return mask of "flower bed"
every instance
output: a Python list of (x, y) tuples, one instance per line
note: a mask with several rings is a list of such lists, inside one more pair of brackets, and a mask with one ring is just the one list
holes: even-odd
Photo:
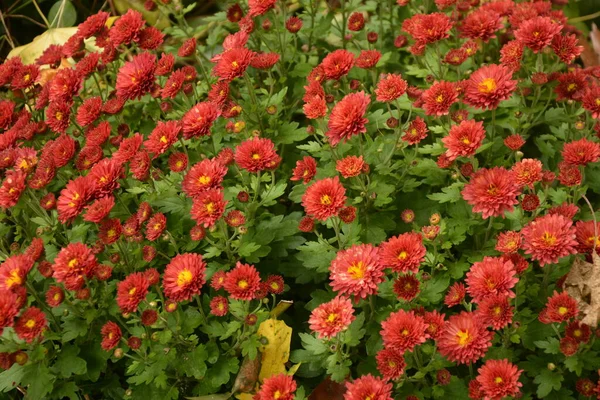
[(172, 25), (160, 31), (133, 9), (116, 19), (104, 11), (88, 17), (66, 42), (49, 44), (31, 65), (13, 56), (0, 65), (0, 153), (2, 218), (0, 248), (0, 390), (11, 398), (48, 399), (317, 399), (376, 400), (401, 399), (600, 398), (597, 328), (600, 311), (600, 243), (595, 211), (600, 193), (600, 104), (599, 67), (582, 67), (580, 32), (563, 14), (563, 0), (534, 2), (445, 0), (349, 1), (344, 2), (249, 0), (192, 24), (185, 17), (194, 7), (164, 0), (144, 6), (172, 18)]

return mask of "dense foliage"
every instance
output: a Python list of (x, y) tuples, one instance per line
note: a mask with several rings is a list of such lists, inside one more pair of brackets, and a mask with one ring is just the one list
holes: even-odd
[(565, 399), (599, 398), (600, 347), (595, 344), (600, 310), (600, 242), (594, 207), (600, 196), (600, 69), (579, 66), (579, 32), (560, 9), (566, 1), (469, 0), (321, 1), (248, 0), (191, 25), (184, 16), (193, 9), (171, 0), (148, 1), (144, 6), (172, 19), (173, 25), (160, 31), (133, 9), (115, 19), (102, 11), (87, 18), (66, 41), (49, 43), (33, 64), (11, 56), (0, 67), (0, 202), (2, 221), (0, 228), (0, 391), (11, 398), (43, 399), (175, 399), (182, 398), (299, 399), (342, 398), (347, 400), (552, 398)]

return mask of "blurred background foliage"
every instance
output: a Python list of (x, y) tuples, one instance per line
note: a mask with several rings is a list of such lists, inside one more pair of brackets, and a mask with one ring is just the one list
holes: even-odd
[[(132, 8), (142, 12), (149, 23), (161, 29), (170, 24), (169, 20), (157, 12), (150, 12), (144, 9), (144, 0), (0, 0), (0, 61), (4, 60), (13, 48), (32, 42), (34, 38), (45, 32), (49, 27), (60, 28), (76, 26), (92, 14), (100, 10), (109, 11), (114, 15), (121, 14)], [(600, 0), (571, 0), (568, 5), (564, 8), (565, 14), (571, 18), (582, 16), (590, 16), (590, 18), (575, 25), (585, 33), (588, 42), (592, 23), (600, 26)], [(192, 12), (188, 14), (188, 22), (192, 27), (196, 24), (201, 24), (203, 17), (209, 16), (219, 11), (225, 10), (236, 0), (171, 0), (181, 2), (181, 6), (185, 7), (192, 3), (197, 3)]]

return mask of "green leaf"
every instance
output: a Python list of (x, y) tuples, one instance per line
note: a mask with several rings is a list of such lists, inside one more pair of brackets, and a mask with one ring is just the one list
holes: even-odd
[(444, 291), (448, 288), (449, 284), (449, 278), (446, 276), (440, 276), (438, 275), (428, 281), (424, 284), (421, 292), (419, 296), (419, 299), (433, 304), (438, 303), (442, 299)]
[(59, 0), (52, 6), (48, 14), (48, 20), (53, 28), (69, 27), (74, 26), (77, 18), (77, 13), (75, 8), (72, 3), (68, 0)]
[(331, 261), (336, 257), (336, 252), (332, 250), (331, 246), (324, 243), (314, 242), (306, 242), (305, 244), (297, 248), (298, 252), (296, 256), (303, 264), (306, 268), (313, 269), (319, 272), (327, 272)]
[(52, 391), (53, 387), (53, 383), (56, 378), (52, 375), (44, 363), (37, 363), (35, 364), (29, 364), (23, 367), (25, 372), (21, 382), (23, 385), (27, 385), (27, 399), (36, 400), (41, 400), (46, 398), (46, 394)]
[(86, 334), (88, 330), (88, 324), (83, 320), (72, 314), (71, 315), (63, 318), (62, 329), (62, 342), (65, 343), (70, 341), (78, 337)]
[(217, 388), (229, 382), (230, 378), (230, 374), (233, 374), (237, 372), (239, 368), (239, 362), (237, 358), (220, 357), (218, 361), (215, 365), (210, 368), (206, 374), (205, 379), (209, 381), (212, 386)]
[(463, 183), (459, 182), (456, 182), (451, 185), (447, 187), (442, 188), (442, 192), (428, 195), (426, 196), (430, 199), (442, 203), (450, 202), (453, 203), (458, 201), (461, 197), (460, 190), (462, 189)]
[(206, 363), (205, 363), (208, 357), (208, 354), (204, 345), (200, 344), (193, 351), (184, 353), (180, 356), (181, 362), (178, 366), (178, 369), (184, 372), (185, 375), (189, 377), (193, 377), (196, 379), (200, 379), (204, 377), (208, 369)]
[(343, 334), (343, 342), (349, 346), (352, 347), (359, 345), (361, 340), (365, 336), (366, 330), (362, 328), (365, 321), (365, 317), (364, 313), (360, 313), (350, 325), (347, 330)]
[(303, 347), (308, 351), (315, 355), (322, 354), (328, 351), (328, 347), (322, 340), (318, 339), (314, 336), (306, 333), (299, 333), (302, 343)]
[(152, 205), (158, 207), (160, 211), (164, 213), (185, 214), (185, 211), (188, 207), (188, 202), (184, 199), (177, 195), (169, 194), (161, 194), (161, 198), (152, 202)]
[(81, 350), (76, 345), (68, 344), (64, 344), (53, 367), (64, 378), (68, 378), (72, 375), (82, 375), (87, 372), (86, 361), (77, 356)]
[(259, 244), (252, 242), (245, 242), (243, 243), (242, 243), (238, 250), (239, 255), (242, 257), (248, 257), (250, 256), (257, 250), (261, 247)]
[(260, 205), (265, 206), (271, 206), (277, 203), (275, 200), (283, 195), (287, 186), (287, 182), (279, 182), (272, 186), (268, 186), (261, 194), (261, 199)]
[(33, 222), (42, 227), (44, 227), (49, 226), (46, 220), (40, 217), (34, 217), (28, 219)]
[(534, 383), (538, 384), (537, 395), (538, 397), (543, 398), (550, 394), (553, 390), (558, 391), (562, 385), (563, 377), (560, 373), (551, 371), (547, 369), (542, 369), (540, 374), (535, 377)]
[(578, 376), (581, 376), (584, 365), (583, 361), (579, 359), (577, 355), (572, 355), (574, 356), (567, 357), (565, 360), (565, 365), (568, 369), (570, 371), (574, 373)]
[(14, 363), (11, 368), (0, 373), (0, 392), (7, 392), (13, 389), (22, 382), (23, 377), (25, 373), (24, 367), (20, 366), (18, 363)]
[(546, 354), (559, 354), (560, 351), (559, 346), (560, 343), (557, 338), (551, 337), (547, 339), (549, 340), (535, 341), (534, 343), (536, 347), (543, 349)]
[(252, 360), (254, 360), (258, 354), (258, 349), (261, 344), (257, 336), (252, 334), (250, 337), (243, 341), (241, 345), (242, 351), (242, 355), (247, 356)]

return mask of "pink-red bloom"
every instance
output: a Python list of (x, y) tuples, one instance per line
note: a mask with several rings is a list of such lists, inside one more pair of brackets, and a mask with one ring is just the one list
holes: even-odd
[(164, 273), (163, 280), (163, 289), (166, 297), (171, 300), (179, 302), (185, 300), (189, 300), (195, 295), (200, 294), (200, 290), (206, 281), (205, 276), (206, 263), (203, 260), (201, 255), (192, 253), (176, 255), (167, 266)]
[(382, 379), (368, 374), (360, 377), (351, 382), (346, 382), (346, 391), (344, 395), (344, 400), (393, 400), (391, 395), (393, 386), (391, 383), (387, 383)]
[(444, 328), (443, 332), (437, 342), (440, 353), (449, 360), (460, 364), (464, 364), (476, 361), (484, 356), (491, 344), (493, 334), (485, 329), (486, 328), (474, 313), (461, 312), (460, 314), (451, 316)]
[(454, 160), (459, 157), (469, 157), (475, 154), (476, 150), (480, 147), (485, 137), (485, 131), (483, 127), (483, 122), (471, 120), (463, 120), (460, 124), (452, 126), (447, 136), (441, 139), (447, 149), (446, 155), (450, 160)]
[(493, 216), (501, 216), (507, 211), (512, 211), (518, 202), (517, 196), (520, 194), (520, 188), (515, 181), (511, 172), (501, 167), (496, 167), (489, 169), (483, 168), (476, 172), (469, 182), (462, 191), (462, 196), (467, 202), (473, 206), (473, 212), (481, 212), (484, 219)]
[(523, 385), (519, 382), (519, 378), (522, 371), (516, 366), (506, 359), (501, 360), (487, 360), (482, 367), (478, 369), (478, 375), (476, 379), (480, 385), (480, 389), (483, 393), (486, 400), (501, 399), (507, 397), (517, 397), (520, 393), (520, 388)]
[(391, 313), (389, 317), (381, 324), (382, 327), (381, 334), (383, 341), (385, 347), (394, 349), (402, 352), (407, 350), (412, 351), (416, 345), (424, 343), (429, 336), (427, 332), (428, 325), (425, 322), (422, 317), (417, 315), (412, 311), (399, 310), (399, 311)]
[(474, 302), (478, 303), (491, 295), (499, 294), (504, 296), (513, 297), (516, 295), (511, 290), (518, 281), (514, 267), (511, 261), (506, 261), (498, 257), (484, 257), (483, 261), (474, 263), (467, 275), (466, 281), (467, 285), (467, 291), (472, 298)]
[(259, 172), (265, 170), (273, 170), (278, 166), (281, 161), (281, 157), (277, 153), (274, 143), (270, 139), (264, 138), (254, 137), (243, 142), (236, 147), (234, 158), (237, 165), (241, 168), (253, 173)]
[(379, 283), (383, 282), (384, 278), (383, 268), (380, 262), (378, 249), (371, 245), (367, 244), (355, 245), (345, 250), (339, 251), (329, 267), (331, 284), (332, 288), (341, 294), (349, 296), (354, 295), (356, 299), (365, 298), (369, 295), (376, 294)]
[(318, 338), (330, 338), (334, 337), (339, 333), (347, 329), (351, 323), (355, 318), (351, 300), (345, 297), (339, 296), (330, 301), (321, 304), (312, 311), (309, 321), (310, 329), (318, 334)]
[(235, 267), (227, 273), (224, 279), (223, 286), (233, 299), (242, 300), (251, 300), (255, 297), (255, 293), (259, 290), (260, 284), (260, 277), (254, 265), (244, 264), (238, 261)]
[(302, 198), (302, 205), (304, 206), (306, 213), (322, 221), (324, 221), (333, 216), (338, 215), (346, 200), (345, 189), (339, 181), (337, 176), (333, 178), (327, 178), (317, 181), (308, 187)]
[(491, 64), (480, 68), (471, 75), (467, 82), (464, 99), (466, 103), (476, 108), (483, 109), (493, 109), (497, 108), (500, 102), (511, 97), (517, 86), (517, 81), (512, 80), (512, 71), (508, 68), (502, 65)]
[(381, 244), (380, 256), (383, 266), (392, 268), (396, 272), (410, 272), (417, 273), (420, 265), (423, 261), (425, 257), (426, 251), (425, 247), (422, 242), (422, 237), (419, 233), (409, 232), (391, 238), (387, 241)]
[(524, 238), (523, 248), (526, 254), (530, 254), (533, 260), (538, 260), (541, 267), (547, 264), (556, 263), (561, 258), (576, 253), (577, 242), (576, 237), (576, 230), (573, 225), (573, 221), (559, 214), (548, 214), (544, 216), (539, 217), (525, 226), (521, 231)]
[(361, 91), (356, 93), (351, 93), (347, 95), (334, 106), (330, 115), (328, 123), (328, 129), (326, 135), (331, 145), (335, 146), (342, 140), (346, 141), (353, 136), (366, 132), (366, 124), (369, 120), (364, 116), (370, 101), (370, 96)]

